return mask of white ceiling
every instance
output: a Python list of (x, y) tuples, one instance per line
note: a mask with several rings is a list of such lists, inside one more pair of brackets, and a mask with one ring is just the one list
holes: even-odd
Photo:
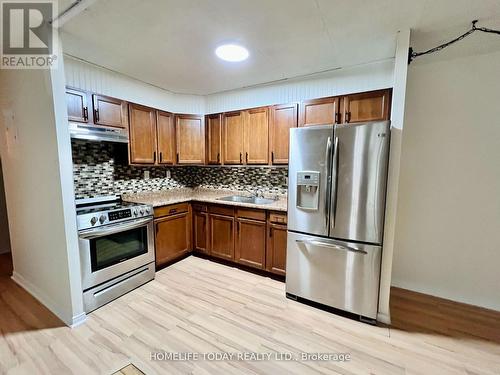
[[(394, 57), (395, 39), (398, 30), (409, 27), (422, 35), (455, 26), (467, 27), (472, 19), (490, 19), (500, 16), (500, 2), (495, 0), (256, 0), (97, 0), (62, 27), (63, 48), (66, 53), (177, 93), (207, 94), (254, 85), (339, 67), (343, 67)], [(216, 46), (226, 42), (235, 42), (246, 46), (250, 52), (250, 59), (240, 63), (229, 63), (219, 60), (214, 53)]]

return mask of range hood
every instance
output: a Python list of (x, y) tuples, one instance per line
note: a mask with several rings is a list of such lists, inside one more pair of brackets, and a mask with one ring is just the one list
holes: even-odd
[(128, 143), (129, 141), (128, 132), (124, 129), (115, 128), (91, 125), (83, 124), (69, 121), (69, 125), (70, 133), (71, 138), (87, 140), (99, 142), (107, 142)]

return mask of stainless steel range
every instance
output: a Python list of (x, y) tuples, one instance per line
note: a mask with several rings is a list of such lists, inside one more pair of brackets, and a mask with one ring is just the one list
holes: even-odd
[(122, 202), (119, 197), (113, 196), (77, 200), (77, 224), (78, 230), (84, 305), (85, 312), (89, 312), (141, 285), (153, 279), (155, 272), (155, 261), (153, 219), (153, 208), (148, 205)]

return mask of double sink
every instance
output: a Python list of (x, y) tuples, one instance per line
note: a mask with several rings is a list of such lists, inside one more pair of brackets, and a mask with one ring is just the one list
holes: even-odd
[(218, 200), (231, 202), (248, 203), (252, 204), (261, 205), (270, 204), (276, 202), (276, 200), (272, 199), (262, 198), (253, 196), (253, 197), (244, 196), (236, 195), (232, 195), (230, 196), (223, 197), (216, 199)]

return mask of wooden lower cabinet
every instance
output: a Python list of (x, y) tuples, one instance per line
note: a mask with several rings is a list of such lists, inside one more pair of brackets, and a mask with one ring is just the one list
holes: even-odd
[(234, 217), (210, 213), (209, 216), (210, 240), (210, 255), (228, 260), (234, 260), (235, 239), (234, 238), (235, 221)]
[(266, 245), (266, 222), (262, 221), (238, 218), (236, 222), (237, 228), (235, 261), (241, 264), (260, 269), (265, 269)]
[(154, 213), (156, 256), (156, 265), (161, 266), (179, 258), (193, 250), (198, 253), (234, 262), (278, 275), (285, 275), (287, 234), (286, 213), (239, 207), (235, 208), (227, 205), (215, 205), (198, 202), (186, 203), (174, 204), (155, 208)]
[(191, 251), (191, 213), (188, 211), (159, 218), (154, 220), (155, 230), (156, 265), (160, 266), (184, 255)]
[(266, 252), (266, 270), (279, 275), (285, 275), (286, 263), (287, 235), (287, 225), (268, 223), (267, 249)]
[(209, 227), (208, 229), (209, 219), (207, 211), (200, 210), (193, 206), (193, 250), (205, 254), (209, 254)]

